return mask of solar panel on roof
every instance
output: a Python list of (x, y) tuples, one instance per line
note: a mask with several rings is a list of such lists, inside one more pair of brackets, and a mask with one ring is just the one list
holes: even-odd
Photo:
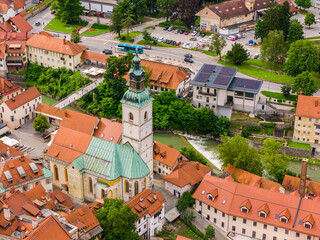
[(229, 81), (230, 81), (230, 77), (226, 76), (223, 76), (219, 75), (214, 81), (213, 83), (215, 84), (222, 85), (228, 85)]
[(211, 73), (215, 70), (216, 66), (212, 65), (205, 64), (202, 69), (201, 72), (204, 73)]
[(236, 87), (247, 88), (254, 89), (258, 89), (260, 85), (260, 82), (258, 81), (247, 79), (238, 79), (235, 84), (234, 86)]
[(231, 68), (223, 67), (220, 71), (221, 72), (218, 74), (229, 76), (235, 75), (233, 74), (237, 71), (236, 70), (235, 68)]
[(210, 75), (211, 74), (206, 73), (202, 73), (202, 72), (198, 74), (196, 79), (194, 80), (197, 82), (206, 82), (208, 79)]

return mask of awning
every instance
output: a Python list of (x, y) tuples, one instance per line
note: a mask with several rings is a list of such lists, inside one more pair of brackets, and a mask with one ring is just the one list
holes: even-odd
[(5, 137), (1, 138), (1, 141), (4, 141), (2, 142), (10, 146), (17, 146), (19, 145), (19, 141), (16, 140), (8, 137)]
[(172, 222), (180, 216), (180, 214), (176, 207), (175, 207), (169, 211), (165, 214), (165, 218), (170, 222)]
[(5, 125), (4, 126), (0, 128), (0, 136), (4, 135), (5, 134), (11, 130)]

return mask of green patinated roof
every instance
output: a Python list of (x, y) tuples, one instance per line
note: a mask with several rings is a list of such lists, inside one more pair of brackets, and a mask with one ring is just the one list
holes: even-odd
[(134, 92), (129, 90), (125, 92), (125, 93), (121, 101), (121, 103), (123, 103), (131, 105), (137, 107), (141, 107), (154, 100), (154, 99), (151, 95), (147, 89), (143, 90), (145, 91), (139, 92)]
[(5, 192), (5, 189), (2, 183), (0, 183), (0, 194)]
[(84, 155), (80, 156), (72, 162), (76, 168), (80, 173), (86, 172), (101, 178), (111, 181), (116, 179), (122, 176), (131, 179), (143, 178), (150, 172), (146, 164), (140, 157), (136, 151), (132, 148), (127, 146), (118, 144), (94, 137), (93, 137)]
[(97, 184), (107, 188), (111, 187), (106, 183), (99, 181), (97, 181)]
[(53, 176), (53, 172), (46, 168), (42, 168), (42, 172), (43, 172), (45, 178), (47, 178)]

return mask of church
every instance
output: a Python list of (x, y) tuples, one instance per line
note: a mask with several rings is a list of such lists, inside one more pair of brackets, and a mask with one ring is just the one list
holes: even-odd
[(148, 188), (152, 188), (153, 180), (153, 135), (152, 112), (152, 103), (153, 99), (151, 95), (144, 85), (144, 71), (140, 64), (141, 60), (137, 54), (133, 59), (133, 67), (129, 70), (130, 82), (129, 88), (125, 93), (121, 101), (122, 105), (122, 135), (119, 142), (111, 141), (113, 137), (109, 141), (103, 138), (103, 134), (98, 136), (93, 133), (99, 126), (99, 119), (90, 116), (73, 119), (75, 124), (64, 124), (63, 120), (45, 156), (48, 161), (53, 172), (53, 182), (54, 186), (64, 189), (72, 197), (81, 201), (93, 201), (98, 198), (103, 199), (103, 197), (124, 199), (126, 201)]

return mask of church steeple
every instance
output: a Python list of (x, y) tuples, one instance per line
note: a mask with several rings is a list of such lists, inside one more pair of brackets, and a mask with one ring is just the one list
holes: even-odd
[(145, 72), (142, 68), (140, 64), (141, 60), (137, 54), (136, 54), (133, 60), (134, 65), (133, 66), (129, 71), (130, 82), (130, 86), (129, 90), (135, 92), (143, 92), (145, 89), (144, 85), (145, 77), (144, 79)]

